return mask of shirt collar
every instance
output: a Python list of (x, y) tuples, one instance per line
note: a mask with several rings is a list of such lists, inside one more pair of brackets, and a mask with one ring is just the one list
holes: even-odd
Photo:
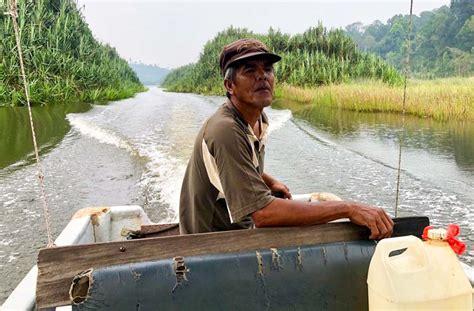
[(260, 138), (257, 137), (254, 132), (252, 127), (250, 125), (244, 118), (240, 112), (235, 106), (229, 99), (225, 104), (243, 123), (247, 125), (248, 135), (252, 136), (255, 140), (263, 143), (265, 142), (268, 135), (268, 118), (264, 112), (260, 115), (259, 123), (261, 127), (261, 129)]

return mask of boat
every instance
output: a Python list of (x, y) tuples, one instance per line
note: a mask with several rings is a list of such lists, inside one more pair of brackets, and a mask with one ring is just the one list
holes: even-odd
[[(2, 305), (1, 310), (30, 310), (49, 308), (60, 310), (142, 310), (171, 309), (186, 310), (295, 309), (299, 310), (312, 309), (316, 306), (330, 310), (368, 310), (367, 279), (368, 267), (377, 243), (368, 239), (369, 230), (343, 220), (322, 225), (302, 227), (270, 228), (207, 233), (180, 236), (178, 224), (153, 224), (140, 206), (112, 206), (80, 209), (73, 217), (55, 241), (55, 247), (40, 250), (37, 264), (28, 273)], [(425, 217), (395, 218), (394, 236), (414, 235), (420, 237), (430, 221)], [(461, 263), (472, 285), (474, 284), (474, 269)], [(294, 199), (308, 201), (321, 195), (304, 194), (294, 195)]]

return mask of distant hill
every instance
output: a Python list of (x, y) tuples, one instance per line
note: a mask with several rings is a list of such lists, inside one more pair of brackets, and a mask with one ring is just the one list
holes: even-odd
[(160, 85), (171, 70), (164, 68), (162, 68), (156, 65), (150, 65), (139, 63), (129, 63), (130, 66), (137, 75), (142, 84), (147, 85)]
[[(450, 6), (443, 6), (435, 10), (422, 12), (419, 16), (413, 16), (413, 30), (410, 65), (412, 73), (416, 76), (423, 78), (428, 78), (452, 76), (467, 76), (474, 75), (474, 0), (451, 0)], [(353, 23), (345, 28), (346, 32), (357, 44), (360, 49), (369, 52), (376, 53), (400, 70), (403, 70), (406, 57), (406, 42), (409, 20), (409, 15), (395, 15), (385, 23), (378, 20), (367, 26), (359, 22)]]

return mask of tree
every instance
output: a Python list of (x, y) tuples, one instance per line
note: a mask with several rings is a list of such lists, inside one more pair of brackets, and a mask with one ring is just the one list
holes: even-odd
[(457, 33), (456, 38), (458, 43), (457, 46), (461, 49), (468, 52), (470, 51), (474, 44), (474, 15), (467, 20), (466, 21), (460, 31)]
[[(434, 10), (423, 12), (419, 16), (413, 15), (413, 29), (411, 43), (411, 68), (414, 75), (424, 76), (473, 75), (474, 70), (470, 64), (474, 56), (472, 48), (474, 41), (474, 0), (452, 0), (450, 7), (444, 6)], [(385, 23), (378, 20), (366, 27), (358, 22), (346, 26), (346, 33), (353, 38), (361, 49), (378, 54), (400, 70), (404, 68), (404, 62), (407, 50), (407, 37), (409, 25), (409, 15), (395, 15)]]

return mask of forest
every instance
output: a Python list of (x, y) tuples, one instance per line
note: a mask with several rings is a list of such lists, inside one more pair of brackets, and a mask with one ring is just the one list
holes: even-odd
[[(459, 76), (469, 76), (474, 74), (474, 1), (466, 0), (452, 0), (450, 6), (443, 6), (435, 10), (422, 12), (419, 16), (413, 15), (412, 30), (410, 64), (412, 75), (419, 78), (430, 79), (438, 77)], [(352, 38), (361, 50), (374, 53), (382, 57), (399, 70), (403, 70), (407, 51), (406, 39), (408, 35), (409, 25), (409, 15), (395, 15), (385, 23), (378, 20), (367, 26), (359, 22), (348, 25), (345, 29), (346, 33)]]

